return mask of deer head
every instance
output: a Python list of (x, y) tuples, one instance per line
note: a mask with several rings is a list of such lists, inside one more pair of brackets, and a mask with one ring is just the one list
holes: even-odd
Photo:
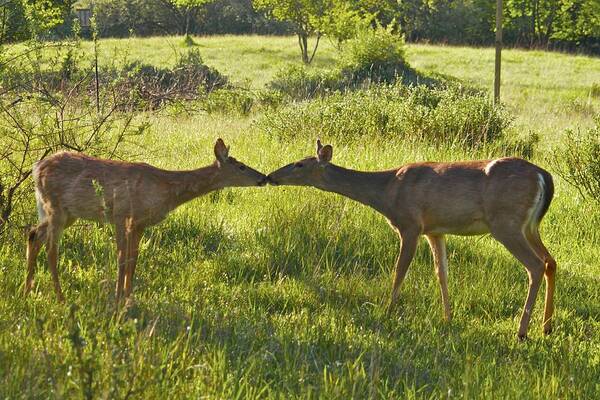
[(316, 153), (316, 157), (309, 157), (289, 164), (269, 174), (268, 181), (273, 185), (287, 185), (310, 186), (314, 186), (322, 180), (324, 174), (332, 159), (333, 149), (331, 145), (322, 145), (320, 140), (317, 140)]
[(221, 185), (229, 187), (264, 186), (267, 182), (267, 177), (263, 174), (239, 161), (229, 155), (229, 147), (225, 145), (224, 141), (219, 138), (216, 142), (214, 148), (214, 152), (216, 159), (215, 164), (218, 169), (218, 174)]

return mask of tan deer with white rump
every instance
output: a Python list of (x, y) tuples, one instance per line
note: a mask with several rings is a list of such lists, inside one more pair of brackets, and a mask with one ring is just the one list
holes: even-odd
[(40, 223), (29, 233), (27, 252), (27, 275), (24, 291), (26, 295), (32, 288), (37, 256), (43, 244), (47, 246), (48, 261), (57, 297), (60, 301), (64, 300), (60, 285), (57, 267), (58, 243), (62, 232), (78, 218), (109, 223), (115, 225), (118, 259), (118, 273), (116, 289), (117, 302), (124, 296), (131, 295), (140, 239), (144, 229), (163, 220), (169, 212), (184, 203), (214, 190), (229, 187), (262, 186), (266, 183), (266, 176), (229, 156), (229, 150), (219, 138), (214, 147), (216, 161), (211, 165), (191, 171), (171, 171), (159, 169), (144, 163), (133, 163), (93, 158), (80, 153), (62, 152), (53, 155), (37, 163), (34, 167), (33, 173), (36, 189), (36, 199)]
[(445, 319), (451, 319), (447, 282), (448, 269), (444, 234), (477, 235), (489, 233), (500, 242), (526, 267), (529, 277), (529, 289), (517, 335), (523, 340), (526, 336), (533, 307), (543, 275), (547, 281), (543, 327), (545, 334), (551, 333), (556, 263), (540, 239), (538, 227), (550, 204), (554, 190), (552, 177), (548, 172), (524, 160), (516, 158), (504, 158), (493, 160), (441, 163), (430, 162), (409, 164), (396, 169), (378, 172), (364, 172), (347, 169), (331, 164), (333, 150), (331, 145), (322, 146), (317, 140), (317, 155), (285, 166), (267, 176), (271, 184), (311, 186), (324, 190), (341, 194), (371, 207), (383, 214), (398, 233), (402, 244), (396, 266), (390, 308), (397, 302), (400, 287), (415, 252), (419, 236), (425, 235), (431, 248), (440, 285)]

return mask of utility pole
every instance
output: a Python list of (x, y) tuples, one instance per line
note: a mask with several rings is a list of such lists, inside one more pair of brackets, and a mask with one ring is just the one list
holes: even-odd
[(502, 0), (497, 0), (496, 19), (495, 46), (495, 68), (494, 91), (494, 102), (495, 104), (499, 103), (500, 99), (501, 68), (502, 35), (502, 20), (503, 18), (502, 5), (503, 7)]

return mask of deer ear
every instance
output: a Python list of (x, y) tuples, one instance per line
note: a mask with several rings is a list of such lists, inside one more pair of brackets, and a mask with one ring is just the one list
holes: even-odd
[(225, 162), (228, 158), (229, 148), (225, 146), (225, 144), (221, 138), (218, 138), (216, 142), (214, 148), (215, 157), (216, 157), (218, 161), (223, 162)]
[(320, 139), (317, 139), (316, 144), (317, 155), (320, 152), (323, 147), (322, 143), (321, 143)]
[(331, 161), (332, 157), (333, 149), (331, 145), (327, 145), (323, 146), (320, 146), (322, 147), (318, 150), (317, 157), (318, 161), (320, 162), (327, 163)]

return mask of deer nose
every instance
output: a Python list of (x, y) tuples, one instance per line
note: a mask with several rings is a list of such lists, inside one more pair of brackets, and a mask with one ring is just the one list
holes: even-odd
[(268, 176), (264, 176), (261, 180), (258, 181), (258, 186), (265, 186), (269, 181), (270, 183), (270, 178)]
[(279, 184), (271, 177), (271, 175), (270, 173), (267, 177), (267, 182), (271, 185), (275, 186)]

